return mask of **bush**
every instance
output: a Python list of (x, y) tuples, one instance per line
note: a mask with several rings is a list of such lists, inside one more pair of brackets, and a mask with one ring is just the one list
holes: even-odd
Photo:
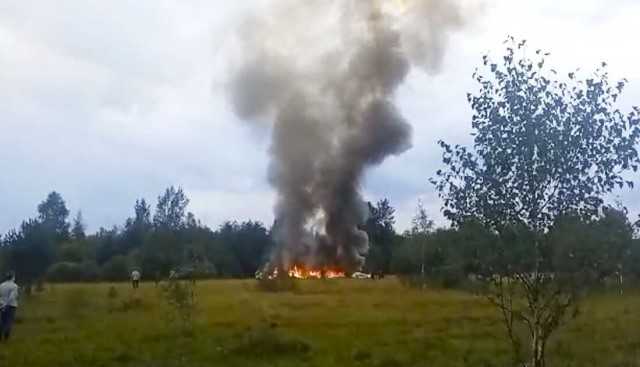
[(412, 274), (408, 275), (398, 275), (398, 278), (403, 286), (410, 288), (414, 288), (419, 289), (426, 288), (430, 281), (428, 278), (424, 277), (420, 274)]
[(72, 242), (62, 243), (59, 248), (58, 253), (58, 258), (63, 262), (80, 263), (89, 256), (88, 255), (87, 244), (82, 241), (74, 241)]
[(432, 277), (436, 285), (446, 289), (461, 288), (465, 282), (466, 278), (464, 273), (460, 269), (454, 268), (442, 268), (444, 269), (439, 269), (433, 272)]
[(467, 287), (467, 278), (462, 270), (455, 268), (441, 268), (437, 269), (433, 269), (423, 276), (420, 274), (399, 275), (400, 282), (405, 286), (412, 288), (426, 288), (427, 286), (436, 287), (440, 287), (445, 289), (460, 288)]
[(120, 255), (116, 255), (104, 264), (102, 268), (102, 279), (110, 281), (121, 281), (129, 279), (129, 271), (130, 267), (127, 257)]
[(196, 305), (196, 300), (195, 285), (189, 281), (182, 281), (175, 279), (170, 279), (161, 289), (165, 303), (168, 307), (166, 316), (166, 320), (169, 326), (177, 326), (185, 336), (193, 334), (193, 328), (195, 319)]
[(97, 265), (90, 263), (59, 262), (50, 266), (47, 272), (46, 277), (47, 280), (53, 282), (63, 282), (86, 281), (94, 281), (98, 279), (99, 275)]
[(186, 266), (179, 267), (176, 271), (176, 277), (179, 279), (193, 280), (206, 279), (210, 279), (215, 277), (216, 273), (216, 269), (214, 265), (208, 262), (204, 262), (198, 264)]

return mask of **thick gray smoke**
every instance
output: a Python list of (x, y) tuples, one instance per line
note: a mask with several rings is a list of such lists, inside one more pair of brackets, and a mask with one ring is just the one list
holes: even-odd
[(359, 227), (367, 218), (367, 208), (360, 193), (361, 180), (366, 168), (380, 164), (388, 156), (401, 154), (411, 147), (411, 128), (394, 104), (394, 93), (414, 65), (432, 73), (439, 68), (449, 33), (463, 25), (460, 5), (451, 0), (281, 0), (270, 3), (266, 11), (246, 21), (240, 35), (241, 59), (235, 71), (229, 88), (234, 109), (241, 118), (250, 122), (267, 121), (271, 123), (272, 140), (269, 179), (278, 194), (275, 211), (277, 248), (270, 264), (284, 269), (296, 264), (318, 267), (341, 267), (349, 272), (361, 269), (368, 250), (368, 237)]

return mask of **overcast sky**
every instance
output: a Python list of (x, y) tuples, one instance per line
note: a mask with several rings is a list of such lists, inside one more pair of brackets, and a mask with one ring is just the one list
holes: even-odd
[[(116, 1), (61, 0), (57, 1), (1, 0), (0, 5), (0, 234), (18, 225), (24, 219), (35, 215), (37, 205), (53, 189), (62, 194), (72, 212), (81, 209), (90, 230), (122, 224), (132, 213), (135, 200), (143, 196), (155, 204), (156, 197), (169, 185), (181, 185), (191, 199), (190, 209), (206, 224), (215, 227), (227, 219), (256, 219), (271, 224), (274, 194), (266, 180), (268, 137), (250, 129), (231, 112), (223, 87), (228, 59), (225, 49), (237, 26), (258, 1), (158, 1), (154, 0)], [(452, 37), (440, 75), (428, 75), (415, 71), (398, 93), (397, 102), (414, 128), (413, 149), (399, 157), (392, 158), (367, 174), (363, 189), (369, 201), (387, 197), (397, 209), (397, 227), (407, 228), (419, 199), (423, 200), (431, 215), (441, 223), (440, 202), (427, 181), (440, 165), (440, 153), (435, 141), (470, 142), (470, 111), (465, 96), (474, 86), (470, 76), (484, 53), (491, 50), (497, 58), (506, 35), (527, 39), (532, 48), (542, 48), (553, 53), (549, 61), (558, 71), (591, 70), (605, 60), (613, 77), (626, 77), (630, 82), (620, 106), (625, 110), (640, 102), (640, 52), (637, 41), (640, 1), (624, 0), (523, 1), (488, 0), (466, 29)], [(640, 192), (620, 191), (620, 199), (636, 215), (640, 210)]]

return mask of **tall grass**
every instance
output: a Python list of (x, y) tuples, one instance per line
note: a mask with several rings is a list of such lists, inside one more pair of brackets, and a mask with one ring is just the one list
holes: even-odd
[[(152, 283), (144, 284), (135, 293), (128, 284), (57, 284), (54, 292), (47, 286), (44, 292), (23, 298), (13, 340), (8, 345), (0, 345), (0, 366), (21, 367), (114, 366), (342, 366), (508, 366), (510, 352), (498, 315), (484, 300), (469, 293), (443, 289), (404, 287), (397, 279), (387, 278), (379, 281), (342, 279), (298, 281), (294, 292), (263, 292), (253, 280), (206, 281), (197, 283), (197, 316), (193, 318), (193, 334), (186, 336), (167, 328), (165, 321), (166, 300)], [(550, 341), (549, 366), (638, 366), (640, 357), (640, 293), (628, 290), (622, 297), (615, 292), (606, 292), (591, 296), (584, 304), (579, 317)], [(122, 307), (123, 303), (138, 298), (142, 307)], [(117, 306), (115, 312), (109, 312), (108, 302)], [(110, 287), (115, 290), (116, 296), (109, 299)]]

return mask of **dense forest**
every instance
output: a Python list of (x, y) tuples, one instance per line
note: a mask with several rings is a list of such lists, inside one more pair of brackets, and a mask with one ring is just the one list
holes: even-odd
[[(29, 286), (40, 281), (87, 281), (106, 280), (113, 281), (127, 279), (132, 269), (141, 269), (146, 279), (161, 279), (174, 270), (181, 274), (199, 277), (251, 277), (267, 259), (274, 242), (272, 230), (259, 221), (227, 221), (214, 230), (198, 221), (193, 213), (187, 211), (189, 199), (181, 188), (170, 187), (158, 197), (154, 211), (145, 199), (138, 199), (133, 206), (133, 215), (125, 220), (123, 225), (110, 228), (101, 228), (94, 234), (86, 234), (84, 219), (80, 210), (72, 219), (63, 197), (53, 190), (37, 207), (37, 217), (23, 221), (19, 228), (10, 231), (2, 237), (0, 268), (16, 270), (20, 280)], [(393, 209), (386, 199), (374, 206), (370, 205), (371, 216), (367, 223), (363, 223), (376, 245), (372, 252), (371, 261), (376, 261), (375, 267), (383, 266), (385, 270), (390, 268), (391, 248), (395, 240)]]
[(263, 260), (271, 241), (269, 230), (262, 224), (254, 221), (236, 222), (226, 222), (216, 230), (212, 230), (198, 221), (193, 214), (187, 211), (189, 200), (181, 188), (170, 187), (158, 198), (154, 212), (145, 199), (136, 200), (132, 217), (126, 219), (122, 225), (111, 228), (100, 228), (95, 234), (86, 234), (83, 213), (79, 212), (69, 221), (69, 211), (62, 196), (56, 192), (52, 192), (37, 207), (37, 217), (23, 221), (19, 228), (8, 232), (2, 239), (2, 267), (15, 269), (22, 282), (33, 284), (41, 280), (66, 281), (122, 280), (127, 278), (132, 268), (141, 268), (146, 279), (166, 277), (170, 270), (202, 276), (239, 277), (251, 276)]
[[(15, 270), (22, 282), (29, 286), (44, 281), (114, 281), (127, 279), (132, 269), (140, 269), (147, 280), (165, 278), (171, 270), (194, 277), (251, 277), (268, 260), (270, 251), (275, 241), (272, 229), (257, 221), (227, 221), (214, 230), (203, 224), (187, 208), (190, 201), (181, 188), (169, 187), (158, 197), (154, 210), (145, 198), (134, 202), (132, 216), (126, 219), (121, 227), (103, 228), (92, 234), (86, 234), (84, 218), (79, 210), (72, 219), (62, 196), (53, 190), (37, 207), (37, 217), (23, 221), (19, 228), (10, 231), (1, 238), (0, 267)], [(479, 265), (491, 261), (501, 242), (524, 243), (527, 236), (526, 228), (515, 228), (496, 234), (472, 219), (448, 228), (436, 228), (420, 203), (410, 229), (402, 233), (396, 233), (394, 209), (386, 198), (374, 204), (369, 203), (369, 219), (361, 226), (369, 235), (371, 245), (364, 271), (429, 277), (450, 283), (481, 274), (486, 267)], [(614, 275), (640, 277), (640, 240), (634, 237), (638, 226), (629, 220), (626, 209), (620, 206), (606, 207), (598, 218), (588, 222), (572, 216), (559, 218), (547, 236), (579, 257), (582, 264), (591, 268), (598, 279), (605, 281)], [(524, 262), (527, 256), (525, 245), (519, 253), (518, 246), (508, 246), (513, 256)]]

